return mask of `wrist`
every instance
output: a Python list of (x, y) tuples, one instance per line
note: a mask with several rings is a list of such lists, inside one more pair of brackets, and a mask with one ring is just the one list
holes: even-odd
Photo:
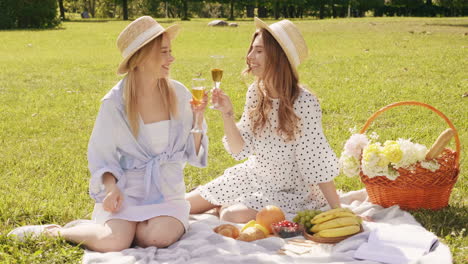
[(232, 119), (234, 118), (234, 114), (233, 110), (229, 110), (228, 112), (223, 112), (222, 115), (223, 119)]
[(114, 191), (117, 186), (118, 185), (114, 182), (108, 182), (104, 184), (106, 192), (106, 193), (110, 193), (110, 192)]

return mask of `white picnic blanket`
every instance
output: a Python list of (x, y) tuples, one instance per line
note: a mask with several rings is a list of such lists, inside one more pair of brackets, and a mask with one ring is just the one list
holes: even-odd
[[(158, 249), (154, 247), (144, 248), (130, 248), (120, 252), (100, 253), (86, 250), (83, 259), (84, 264), (106, 263), (123, 264), (196, 263), (206, 263), (225, 264), (236, 263), (240, 264), (259, 263), (325, 263), (330, 264), (345, 263), (376, 264), (380, 262), (358, 260), (353, 258), (354, 253), (360, 245), (368, 240), (369, 233), (380, 225), (391, 224), (407, 224), (421, 226), (408, 212), (400, 210), (398, 206), (387, 208), (372, 204), (367, 201), (367, 194), (364, 190), (354, 191), (340, 195), (342, 206), (349, 208), (360, 215), (371, 216), (376, 222), (363, 222), (364, 232), (347, 239), (335, 245), (321, 244), (313, 244), (308, 253), (298, 255), (291, 253), (284, 255), (277, 254), (278, 250), (284, 247), (287, 241), (277, 237), (272, 237), (251, 242), (244, 242), (221, 236), (213, 232), (213, 228), (225, 222), (220, 221), (217, 217), (208, 214), (192, 215), (190, 222), (190, 229), (179, 241), (167, 248)], [(434, 251), (411, 263), (422, 263), (426, 264), (439, 263), (449, 264), (453, 262), (450, 250), (446, 245), (440, 243)], [(287, 218), (291, 219), (294, 215), (288, 215)]]

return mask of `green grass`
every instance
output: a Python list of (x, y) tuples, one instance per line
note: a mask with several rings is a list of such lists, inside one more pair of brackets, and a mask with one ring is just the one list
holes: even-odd
[[(6, 237), (7, 232), (18, 226), (28, 224), (54, 223), (63, 224), (76, 218), (89, 218), (94, 204), (87, 194), (88, 177), (86, 154), (87, 144), (102, 96), (120, 79), (115, 73), (120, 57), (114, 41), (128, 22), (114, 21), (81, 22), (65, 22), (61, 29), (37, 31), (0, 31), (0, 202), (0, 263), (45, 263), (80, 262), (82, 250), (61, 240), (42, 239), (21, 244)], [(467, 126), (468, 99), (461, 96), (468, 91), (467, 61), (468, 49), (468, 18), (365, 18), (361, 19), (313, 20), (296, 21), (309, 45), (310, 57), (300, 68), (301, 82), (309, 87), (321, 100), (324, 130), (333, 149), (338, 154), (349, 135), (348, 128), (361, 128), (368, 117), (379, 108), (396, 101), (415, 100), (427, 103), (437, 108), (447, 115), (458, 130), (462, 144), (467, 143)], [(234, 101), (237, 118), (241, 115), (246, 89), (252, 78), (239, 75), (245, 66), (244, 58), (254, 29), (252, 21), (239, 21), (239, 28), (211, 28), (206, 26), (208, 20), (194, 20), (182, 23), (183, 30), (173, 45), (176, 62), (172, 68), (172, 77), (188, 85), (197, 72), (202, 71), (208, 79), (209, 54), (225, 54), (225, 75), (222, 86)], [(468, 194), (466, 153), (464, 148), (461, 153), (461, 173), (452, 193), (449, 207), (436, 212), (423, 210), (411, 213), (428, 229), (435, 233), (450, 246), (456, 263), (467, 261), (468, 238), (465, 228), (468, 221), (467, 198)], [(390, 110), (376, 120), (370, 129), (379, 133), (383, 139), (412, 137), (416, 142), (430, 145), (447, 126), (443, 121), (430, 111), (419, 107), (403, 107)], [(208, 169), (186, 168), (187, 189), (207, 182), (222, 174), (223, 170), (237, 163), (224, 151), (221, 141), (223, 130), (219, 113), (209, 110), (206, 115), (209, 125), (210, 148)], [(359, 178), (336, 177), (337, 186), (345, 191), (363, 188)]]

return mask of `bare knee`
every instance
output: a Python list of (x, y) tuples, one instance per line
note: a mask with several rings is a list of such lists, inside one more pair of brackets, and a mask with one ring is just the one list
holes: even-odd
[(127, 236), (120, 234), (111, 234), (107, 236), (97, 240), (93, 245), (88, 245), (87, 247), (92, 250), (94, 251), (101, 252), (112, 252), (121, 251), (130, 247), (133, 240), (133, 237)]
[(169, 246), (178, 241), (183, 234), (185, 229), (181, 222), (171, 217), (156, 217), (156, 219), (148, 221), (147, 223), (142, 223), (138, 224), (136, 234), (136, 244), (141, 247), (146, 247), (153, 246), (159, 248), (164, 248)]
[(222, 208), (220, 212), (220, 218), (221, 220), (235, 223), (246, 223), (251, 220), (254, 220), (256, 216), (256, 211), (249, 209), (238, 210), (238, 209), (232, 207), (228, 207), (226, 208)]
[(213, 208), (217, 207), (217, 205), (212, 204), (203, 198), (197, 190), (195, 190), (185, 195), (187, 196), (185, 198), (190, 204), (190, 214), (196, 214), (203, 213)]
[(148, 247), (153, 246), (159, 248), (165, 248), (171, 245), (177, 241), (178, 241), (180, 237), (179, 235), (171, 234), (163, 234), (159, 233), (161, 234), (149, 234), (143, 237), (138, 240), (138, 245), (142, 247)]

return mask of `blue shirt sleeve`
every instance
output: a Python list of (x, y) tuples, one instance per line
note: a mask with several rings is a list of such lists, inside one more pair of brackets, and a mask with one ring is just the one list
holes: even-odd
[(89, 187), (89, 195), (98, 202), (102, 202), (106, 194), (102, 179), (103, 174), (107, 172), (111, 173), (117, 180), (117, 185), (121, 190), (125, 185), (125, 181), (122, 168), (119, 162), (120, 156), (117, 146), (118, 133), (118, 123), (123, 121), (119, 119), (119, 113), (117, 108), (111, 100), (104, 100), (98, 113), (88, 145), (88, 165), (91, 175)]

